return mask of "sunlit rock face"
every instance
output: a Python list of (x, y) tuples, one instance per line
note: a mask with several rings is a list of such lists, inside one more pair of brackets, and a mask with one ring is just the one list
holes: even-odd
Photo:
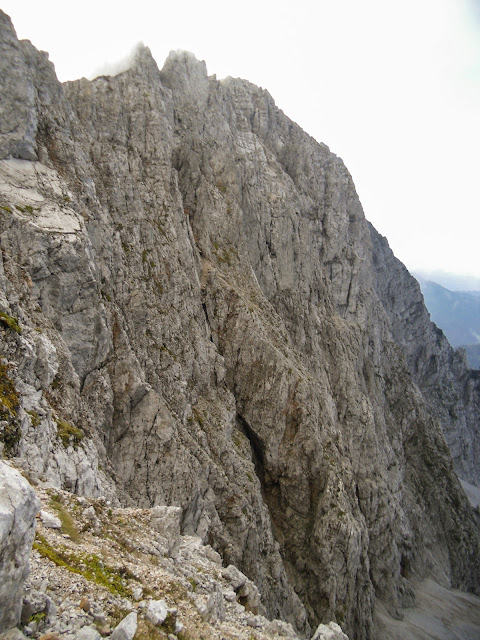
[[(279, 110), (267, 92), (241, 80), (208, 78), (205, 65), (186, 52), (171, 54), (160, 72), (146, 47), (138, 50), (132, 68), (116, 76), (58, 84), (51, 64), (27, 42), (18, 43), (6, 17), (1, 18), (4, 75), (33, 89), (19, 97), (18, 126), (1, 148), (2, 310), (21, 324), (22, 334), (6, 328), (1, 337), (21, 401), (16, 417), (21, 435), (12, 452), (23, 457), (31, 473), (82, 494), (109, 494), (113, 500), (136, 506), (172, 505), (182, 508), (182, 532), (198, 534), (221, 553), (225, 565), (235, 564), (260, 587), (264, 612), (289, 621), (305, 634), (320, 622), (337, 621), (352, 639), (374, 639), (373, 607), (377, 598), (394, 617), (414, 601), (412, 578), (431, 576), (441, 583), (479, 592), (479, 523), (461, 488), (442, 431), (443, 425), (459, 471), (478, 481), (478, 383), (444, 342), (437, 350), (437, 331), (429, 322), (416, 285), (367, 223), (351, 177), (341, 160), (311, 138)], [(441, 385), (449, 383), (455, 394), (456, 420)], [(2, 109), (12, 109), (11, 100), (2, 93)], [(436, 353), (436, 379), (429, 374)]]

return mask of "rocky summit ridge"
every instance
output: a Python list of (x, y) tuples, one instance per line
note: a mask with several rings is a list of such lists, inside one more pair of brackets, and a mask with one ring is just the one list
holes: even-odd
[(209, 77), (204, 63), (183, 52), (172, 53), (160, 71), (146, 46), (138, 49), (130, 69), (116, 75), (59, 84), (47, 55), (27, 41), (18, 41), (9, 18), (0, 11), (0, 325), (0, 412), (3, 455), (19, 466), (35, 486), (55, 488), (93, 501), (101, 497), (115, 508), (146, 510), (164, 505), (179, 508), (181, 535), (197, 537), (257, 586), (265, 619), (280, 619), (307, 638), (319, 623), (338, 623), (352, 640), (384, 638), (379, 613), (396, 621), (415, 603), (416, 585), (426, 579), (480, 595), (480, 523), (459, 482), (480, 486), (480, 381), (430, 320), (418, 285), (365, 218), (351, 177), (341, 160), (283, 115), (267, 92), (243, 80)]

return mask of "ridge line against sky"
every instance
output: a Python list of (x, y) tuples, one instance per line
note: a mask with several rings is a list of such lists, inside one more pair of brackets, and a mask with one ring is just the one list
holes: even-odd
[(149, 47), (160, 68), (171, 49), (186, 49), (206, 61), (209, 75), (242, 77), (268, 90), (279, 107), (307, 132), (342, 158), (352, 175), (366, 215), (410, 270), (441, 270), (480, 276), (479, 250), (480, 224), (479, 156), (480, 140), (480, 0), (404, 0), (403, 4), (374, 0), (319, 0), (315, 3), (299, 0), (295, 3), (245, 0), (240, 7), (215, 0), (152, 3), (148, 0), (133, 3), (89, 0), (71, 5), (55, 0), (4, 0), (0, 7), (10, 15), (20, 38), (30, 39), (36, 47), (48, 52), (61, 81), (97, 74), (105, 64), (123, 59), (140, 40)]

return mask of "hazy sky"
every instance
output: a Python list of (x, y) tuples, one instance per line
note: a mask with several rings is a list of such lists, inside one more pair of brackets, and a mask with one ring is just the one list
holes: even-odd
[(160, 68), (171, 49), (187, 49), (206, 61), (209, 74), (239, 76), (267, 89), (284, 112), (344, 160), (353, 177), (367, 217), (387, 239), (397, 256), (410, 268), (434, 268), (480, 276), (480, 0), (299, 0), (295, 2), (250, 0), (230, 4), (224, 0), (136, 1), (85, 0), (74, 3), (56, 0), (2, 0), (0, 7), (11, 16), (19, 37), (30, 39), (37, 48), (48, 51), (61, 81), (95, 74), (105, 62), (114, 62), (124, 57), (139, 40), (149, 46)]

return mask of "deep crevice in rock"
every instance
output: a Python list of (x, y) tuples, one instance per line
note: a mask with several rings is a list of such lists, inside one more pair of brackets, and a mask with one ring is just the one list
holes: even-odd
[(256, 474), (261, 484), (262, 494), (265, 500), (266, 494), (265, 468), (264, 459), (264, 446), (260, 439), (245, 419), (237, 412), (236, 419), (237, 428), (248, 438), (250, 444), (251, 452)]

